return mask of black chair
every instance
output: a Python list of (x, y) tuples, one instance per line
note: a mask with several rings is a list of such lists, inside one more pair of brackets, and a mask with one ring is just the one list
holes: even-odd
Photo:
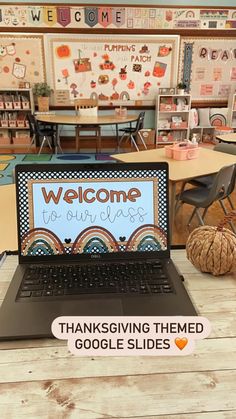
[[(210, 188), (212, 185), (216, 176), (214, 173), (213, 175), (201, 176), (191, 180), (188, 181), (184, 184), (189, 183), (193, 185), (193, 186)], [(224, 153), (236, 155), (236, 146), (232, 144), (223, 143), (219, 143), (221, 144), (217, 144), (214, 148), (214, 151), (222, 152)], [(230, 185), (229, 192), (227, 199), (229, 203), (232, 210), (234, 210), (235, 209), (232, 201), (230, 196), (231, 194), (234, 190), (235, 186), (236, 178), (232, 178), (232, 184)], [(222, 207), (226, 215), (227, 211), (222, 200)]]
[[(214, 202), (218, 200), (225, 213), (223, 202), (222, 201), (229, 196), (232, 191), (232, 184), (235, 183), (236, 169), (236, 165), (224, 166), (219, 172), (218, 172), (214, 178), (212, 185), (209, 187), (204, 187), (204, 186), (191, 189), (185, 190), (178, 195), (178, 199), (181, 203), (185, 203), (191, 205), (195, 207), (189, 220), (188, 225), (190, 225), (192, 219), (195, 214), (197, 215), (200, 224), (204, 226), (204, 218), (208, 209)], [(204, 209), (203, 215), (202, 217), (199, 211), (200, 207)], [(232, 228), (232, 223), (230, 223), (230, 224)]]
[(56, 132), (53, 126), (49, 127), (39, 123), (33, 114), (29, 114), (28, 113), (27, 118), (29, 122), (30, 131), (30, 135), (32, 138), (31, 142), (30, 147), (38, 141), (40, 144), (40, 148), (38, 154), (41, 154), (42, 149), (46, 143), (52, 151), (52, 145), (55, 146), (56, 151), (57, 151), (57, 147), (59, 147), (62, 153), (61, 145), (60, 147), (60, 142), (57, 141), (56, 136)]
[(120, 137), (118, 145), (118, 151), (119, 149), (121, 144), (125, 137), (126, 137), (126, 141), (130, 140), (131, 142), (131, 147), (133, 144), (137, 151), (139, 151), (139, 149), (137, 143), (137, 137), (139, 137), (145, 149), (147, 149), (147, 147), (139, 131), (144, 128), (144, 124), (145, 112), (141, 112), (137, 120), (135, 128), (131, 126), (129, 127), (118, 130), (122, 133), (121, 139)]

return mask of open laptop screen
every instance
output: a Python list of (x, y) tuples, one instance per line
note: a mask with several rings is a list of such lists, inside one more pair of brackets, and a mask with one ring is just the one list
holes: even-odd
[(21, 256), (42, 256), (105, 254), (121, 252), (125, 253), (136, 252), (158, 252), (167, 250), (168, 222), (168, 209), (167, 188), (168, 172), (166, 164), (120, 164), (68, 165), (64, 164), (52, 165), (47, 164), (34, 166), (30, 165), (18, 165), (16, 171), (17, 193), (19, 246)]

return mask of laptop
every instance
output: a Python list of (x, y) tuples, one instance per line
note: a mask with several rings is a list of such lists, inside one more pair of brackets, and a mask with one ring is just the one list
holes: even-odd
[(16, 165), (16, 183), (19, 263), (0, 310), (0, 339), (33, 338), (52, 337), (51, 324), (57, 316), (110, 316), (119, 316), (198, 315), (184, 286), (182, 279), (170, 257), (168, 199), (168, 163), (119, 163), (113, 162), (104, 164), (52, 164)]

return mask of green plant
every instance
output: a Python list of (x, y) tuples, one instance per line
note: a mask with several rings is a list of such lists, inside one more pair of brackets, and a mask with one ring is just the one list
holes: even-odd
[(187, 86), (185, 83), (181, 82), (180, 81), (177, 85), (177, 88), (181, 89), (185, 89)]
[(35, 96), (39, 96), (48, 97), (50, 96), (53, 90), (51, 88), (46, 82), (42, 82), (40, 83), (36, 83), (33, 87), (33, 93)]

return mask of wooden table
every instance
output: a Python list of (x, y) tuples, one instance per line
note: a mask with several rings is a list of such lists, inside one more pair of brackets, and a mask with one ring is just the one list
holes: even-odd
[[(115, 114), (111, 115), (104, 115), (90, 116), (70, 115), (60, 114), (50, 115), (52, 114), (46, 115), (37, 115), (37, 120), (44, 123), (56, 125), (56, 126), (61, 125), (83, 125), (86, 129), (86, 125), (96, 125), (100, 126), (105, 125), (115, 125), (116, 129), (117, 146), (119, 139), (119, 134), (118, 125), (130, 123), (137, 121), (139, 114), (133, 114), (125, 116), (120, 116)], [(57, 131), (57, 138), (55, 146), (55, 150), (57, 153), (57, 149), (59, 144), (58, 129)]]
[[(236, 274), (230, 274), (219, 278), (198, 272), (186, 259), (184, 250), (173, 251), (172, 255), (184, 277), (187, 288), (201, 315), (209, 319), (212, 325), (212, 331), (209, 338), (197, 342), (195, 353), (188, 356), (174, 357), (75, 357), (69, 353), (64, 341), (49, 339), (4, 342), (0, 342), (0, 398), (1, 418), (26, 418), (93, 419), (111, 418), (154, 419), (201, 419), (235, 419), (236, 415), (236, 335)], [(8, 256), (0, 270), (0, 299), (3, 299), (17, 262), (15, 256)]]
[(236, 133), (227, 133), (229, 134), (220, 135), (216, 135), (216, 139), (220, 141), (221, 142), (236, 144)]
[(169, 179), (171, 188), (170, 203), (170, 221), (171, 231), (173, 230), (175, 201), (176, 195), (176, 186), (178, 182), (184, 182), (190, 179), (205, 175), (217, 173), (223, 166), (234, 164), (236, 163), (234, 155), (226, 154), (228, 153), (217, 152), (213, 150), (200, 147), (198, 159), (179, 161), (166, 157), (164, 148), (153, 150), (119, 154), (114, 154), (112, 157), (120, 161), (125, 162), (168, 162), (169, 166)]

